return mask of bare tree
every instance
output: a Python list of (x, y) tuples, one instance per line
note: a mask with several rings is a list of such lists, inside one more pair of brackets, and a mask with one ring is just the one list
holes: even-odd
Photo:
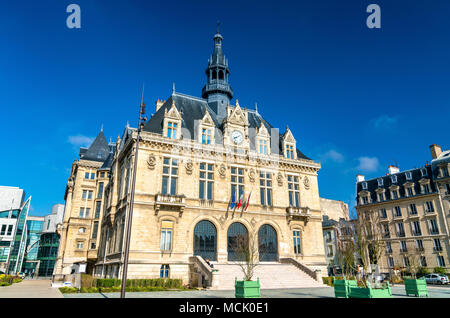
[(339, 223), (337, 227), (337, 236), (336, 240), (337, 242), (336, 246), (337, 250), (336, 256), (339, 266), (342, 270), (342, 273), (345, 280), (351, 277), (354, 273), (356, 269), (355, 256), (355, 245), (353, 239), (352, 231), (348, 224), (343, 223)]
[(244, 275), (244, 281), (251, 281), (254, 274), (255, 269), (259, 263), (259, 259), (258, 238), (256, 233), (253, 235), (237, 235), (234, 240), (232, 247), (233, 252), (236, 254), (237, 259), (237, 263), (240, 267)]

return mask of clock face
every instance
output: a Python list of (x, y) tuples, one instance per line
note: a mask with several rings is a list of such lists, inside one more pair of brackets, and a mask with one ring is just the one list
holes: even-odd
[(232, 139), (235, 144), (239, 144), (242, 143), (243, 139), (243, 136), (241, 132), (236, 130), (234, 131), (233, 131), (231, 135)]

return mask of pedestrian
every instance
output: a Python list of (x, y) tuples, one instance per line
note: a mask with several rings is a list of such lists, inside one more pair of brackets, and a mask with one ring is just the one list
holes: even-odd
[(213, 264), (211, 264), (209, 258), (206, 258), (205, 261), (211, 268), (214, 268)]

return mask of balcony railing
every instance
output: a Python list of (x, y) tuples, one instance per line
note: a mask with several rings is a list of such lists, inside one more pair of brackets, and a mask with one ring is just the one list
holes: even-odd
[(160, 194), (156, 194), (155, 199), (155, 214), (157, 215), (162, 206), (163, 207), (167, 208), (165, 209), (177, 211), (180, 213), (180, 218), (182, 214), (186, 205), (185, 198), (185, 196), (183, 195)]
[(437, 252), (441, 252), (442, 251), (442, 247), (440, 246), (435, 246), (437, 247), (433, 247), (433, 251)]
[(390, 238), (390, 233), (383, 233), (383, 238)]
[(409, 250), (406, 248), (400, 248), (400, 252), (403, 253), (405, 253)]
[(439, 234), (439, 230), (437, 229), (431, 229), (429, 230), (430, 234), (434, 235)]
[(424, 248), (422, 247), (416, 247), (416, 252), (423, 252), (424, 250)]
[(397, 237), (405, 237), (405, 232), (397, 232)]
[(421, 231), (419, 231), (413, 230), (412, 233), (414, 236), (421, 236), (422, 235)]

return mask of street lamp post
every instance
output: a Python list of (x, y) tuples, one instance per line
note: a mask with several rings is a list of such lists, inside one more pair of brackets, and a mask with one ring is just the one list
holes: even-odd
[(136, 174), (138, 158), (138, 153), (140, 138), (140, 133), (147, 119), (144, 115), (145, 113), (145, 105), (143, 101), (144, 89), (143, 89), (140, 107), (137, 133), (136, 148), (133, 169), (132, 185), (131, 190), (131, 194), (129, 204), (129, 210), (127, 222), (127, 226), (125, 246), (123, 268), (122, 282), (121, 289), (121, 298), (125, 298), (125, 292), (127, 276), (127, 272), (129, 253), (132, 219), (134, 201)]

